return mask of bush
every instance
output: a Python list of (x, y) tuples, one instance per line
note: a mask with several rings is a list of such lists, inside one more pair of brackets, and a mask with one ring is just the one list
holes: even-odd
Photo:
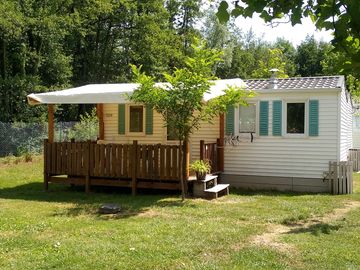
[(95, 108), (89, 113), (84, 113), (86, 114), (80, 116), (80, 122), (76, 123), (73, 128), (69, 130), (68, 134), (68, 138), (77, 140), (78, 141), (96, 140), (97, 139), (98, 131), (98, 121), (96, 112), (96, 108)]

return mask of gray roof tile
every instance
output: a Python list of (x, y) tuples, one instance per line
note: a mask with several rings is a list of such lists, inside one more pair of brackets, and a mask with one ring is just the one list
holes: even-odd
[[(281, 78), (277, 78), (277, 89), (323, 89), (342, 88), (344, 80), (344, 76), (320, 76), (318, 77), (303, 77)], [(270, 83), (272, 79), (250, 79), (248, 80), (244, 80), (247, 85), (247, 89), (255, 90), (266, 89), (273, 89)]]

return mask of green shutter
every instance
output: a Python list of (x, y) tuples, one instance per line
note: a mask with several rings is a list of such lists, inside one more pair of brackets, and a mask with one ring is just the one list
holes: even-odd
[(147, 135), (152, 135), (153, 133), (153, 108), (149, 106), (146, 106), (146, 110), (145, 115), (146, 118), (145, 129)]
[(268, 134), (268, 118), (269, 102), (267, 101), (260, 101), (260, 112), (259, 131), (259, 135), (262, 136), (267, 136)]
[(118, 133), (121, 134), (125, 134), (125, 104), (119, 104), (118, 107)]
[(234, 135), (235, 131), (234, 130), (234, 114), (235, 116), (234, 110), (235, 112), (234, 106), (231, 106), (227, 108), (226, 119), (226, 126), (225, 131), (226, 135)]
[(282, 101), (273, 101), (273, 109), (272, 118), (273, 116), (272, 123), (272, 132), (273, 136), (281, 136), (282, 134)]
[(317, 100), (310, 100), (309, 103), (309, 136), (318, 136), (319, 134), (319, 101)]

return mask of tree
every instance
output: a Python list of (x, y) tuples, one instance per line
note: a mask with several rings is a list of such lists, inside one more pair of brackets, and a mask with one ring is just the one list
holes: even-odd
[(184, 55), (191, 55), (191, 44), (195, 37), (199, 38), (199, 31), (195, 28), (195, 24), (202, 15), (200, 10), (202, 2), (202, 0), (166, 0), (165, 5), (170, 15), (169, 21), (170, 23), (170, 27), (175, 30), (178, 36), (181, 40), (181, 47)]
[[(146, 75), (141, 71), (141, 67), (132, 66), (133, 72), (135, 76), (135, 81), (141, 85), (130, 97), (132, 101), (145, 104), (154, 108), (157, 112), (161, 114), (168, 129), (172, 130), (174, 135), (177, 137), (181, 148), (183, 142), (188, 142), (190, 136), (196, 128), (198, 129), (202, 121), (210, 121), (216, 116), (226, 111), (227, 107), (236, 104), (246, 104), (246, 98), (251, 97), (253, 93), (244, 91), (237, 87), (230, 87), (224, 91), (224, 95), (218, 97), (204, 103), (203, 97), (205, 93), (209, 93), (211, 84), (211, 80), (215, 78), (213, 74), (213, 66), (220, 58), (220, 54), (217, 50), (211, 49), (206, 49), (204, 44), (197, 46), (192, 46), (195, 56), (186, 58), (186, 66), (180, 69), (176, 69), (172, 74), (163, 74), (167, 84), (158, 85), (154, 83), (154, 77)], [(181, 175), (182, 191), (182, 195), (185, 199), (185, 184), (183, 174)], [(184, 164), (185, 158), (181, 155), (182, 164), (184, 169)]]
[(324, 74), (323, 73), (323, 69), (321, 63), (324, 60), (325, 56), (331, 49), (329, 44), (322, 42), (317, 42), (313, 36), (307, 36), (305, 40), (297, 47), (296, 59), (297, 67), (297, 74), (298, 74), (304, 77), (320, 75)]
[(278, 69), (277, 73), (277, 77), (282, 78), (287, 78), (288, 76), (285, 70), (286, 66), (286, 62), (283, 61), (283, 54), (281, 50), (276, 48), (274, 49), (268, 49), (267, 52), (267, 56), (259, 60), (258, 68), (252, 73), (252, 77), (255, 78), (268, 78), (272, 75), (270, 70), (274, 68)]
[(296, 51), (297, 51), (290, 41), (287, 40), (283, 38), (278, 38), (272, 46), (274, 48), (279, 49), (282, 53), (283, 60), (285, 63), (285, 73), (290, 77), (294, 76), (296, 72), (296, 67), (295, 63), (296, 57)]
[(292, 25), (300, 24), (303, 17), (310, 17), (318, 29), (324, 29), (333, 31), (334, 35), (332, 42), (333, 46), (339, 51), (344, 51), (348, 57), (345, 63), (347, 70), (351, 70), (359, 76), (360, 72), (360, 34), (359, 30), (360, 20), (360, 6), (358, 0), (332, 0), (310, 1), (306, 0), (288, 1), (258, 0), (246, 0), (234, 1), (236, 5), (232, 5), (230, 0), (226, 1), (222, 0), (219, 5), (217, 15), (220, 21), (227, 22), (231, 16), (237, 17), (238, 16), (251, 17), (254, 13), (258, 13), (266, 22), (273, 22), (279, 19), (286, 17), (291, 21)]
[(355, 99), (355, 103), (359, 103), (360, 102), (359, 97), (360, 99), (360, 82), (353, 74), (345, 73), (343, 64), (346, 60), (346, 56), (344, 52), (334, 51), (331, 50), (324, 54), (324, 58), (321, 62), (322, 70), (324, 75), (328, 75), (341, 74), (346, 75), (346, 85), (348, 90), (353, 94), (353, 98)]

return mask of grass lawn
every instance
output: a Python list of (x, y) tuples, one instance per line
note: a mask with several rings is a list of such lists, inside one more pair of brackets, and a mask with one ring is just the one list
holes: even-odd
[[(273, 192), (242, 192), (233, 190), (230, 195), (213, 201), (198, 199), (191, 199), (181, 202), (179, 194), (141, 192), (138, 196), (132, 197), (129, 190), (105, 191), (96, 191), (87, 195), (81, 190), (59, 185), (50, 185), (50, 192), (44, 192), (42, 184), (42, 164), (41, 157), (30, 163), (5, 164), (0, 161), (0, 269), (360, 269), (360, 207), (354, 207), (330, 218), (332, 213), (352, 203), (360, 202), (360, 177), (355, 174), (356, 193), (351, 195), (334, 196), (323, 194), (300, 194)], [(122, 205), (123, 211), (118, 215), (102, 216), (96, 213), (101, 203), (116, 203)], [(286, 232), (274, 234), (275, 228), (286, 228)], [(262, 235), (266, 239), (261, 243)], [(260, 238), (260, 242), (253, 240)]]

